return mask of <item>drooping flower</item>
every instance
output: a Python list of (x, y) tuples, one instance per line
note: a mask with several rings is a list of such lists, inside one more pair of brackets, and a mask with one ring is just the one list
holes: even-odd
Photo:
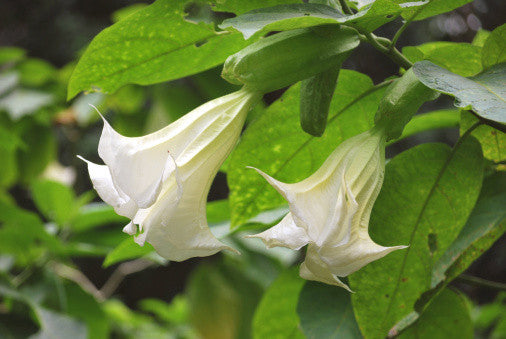
[(223, 249), (232, 249), (218, 240), (211, 232), (207, 224), (206, 213), (207, 195), (213, 179), (221, 165), (237, 142), (247, 114), (252, 105), (259, 97), (258, 93), (242, 90), (226, 96), (207, 102), (161, 130), (142, 137), (126, 137), (119, 134), (104, 120), (104, 126), (97, 151), (106, 165), (99, 165), (87, 161), (90, 177), (97, 192), (104, 201), (114, 207), (115, 212), (132, 220), (122, 231), (134, 236), (135, 241), (141, 245), (146, 241), (151, 244), (160, 255), (168, 260), (181, 261), (193, 257), (211, 255)]
[(384, 247), (375, 243), (368, 234), (368, 226), (371, 210), (381, 188), (383, 180), (385, 162), (384, 158), (385, 140), (384, 131), (377, 127), (349, 139), (340, 144), (315, 173), (301, 182), (291, 184), (283, 183), (256, 169), (289, 203), (290, 212), (276, 225), (261, 233), (250, 236), (261, 238), (268, 247), (281, 246), (296, 250), (308, 245), (305, 259), (300, 268), (300, 276), (305, 279), (318, 281), (343, 287), (349, 290), (348, 286), (339, 279), (353, 273), (369, 263), (405, 246)]

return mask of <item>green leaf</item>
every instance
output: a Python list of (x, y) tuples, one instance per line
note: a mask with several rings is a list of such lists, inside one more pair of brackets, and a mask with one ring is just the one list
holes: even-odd
[(506, 185), (506, 173), (502, 172), (498, 172), (485, 179), (480, 196), (466, 224), (455, 241), (449, 246), (444, 254), (438, 261), (433, 269), (432, 282), (432, 287), (435, 287), (444, 280), (446, 285), (461, 273), (499, 238), (506, 230), (506, 211), (503, 206), (506, 206), (506, 193), (502, 190)]
[(307, 338), (340, 338), (344, 339), (353, 338), (362, 338), (354, 316), (351, 301), (350, 293), (344, 289), (315, 282), (307, 281), (300, 293), (297, 309), (302, 330)]
[(299, 123), (294, 117), (299, 107), (299, 86), (293, 86), (277, 101), (267, 108), (260, 117), (249, 125), (239, 144), (231, 155), (227, 173), (227, 178), (230, 189), (231, 218), (233, 227), (239, 226), (260, 212), (278, 207), (286, 203), (282, 197), (259, 175), (253, 170), (246, 168), (246, 166), (257, 167), (279, 180), (286, 182), (296, 182), (308, 177), (321, 165), (329, 154), (343, 141), (368, 129), (372, 126), (373, 117), (385, 86), (374, 86), (367, 76), (353, 71), (341, 70), (337, 85), (330, 108), (330, 113), (325, 133), (319, 138), (312, 137), (301, 130)]
[(35, 203), (40, 212), (48, 219), (56, 222), (59, 226), (63, 226), (70, 222), (76, 216), (79, 206), (77, 205), (75, 195), (72, 189), (67, 186), (60, 183), (48, 180), (40, 180), (33, 183), (31, 187), (32, 196)]
[(113, 12), (111, 16), (112, 21), (115, 23), (126, 18), (141, 9), (142, 9), (148, 5), (144, 3), (134, 3), (134, 4), (121, 8)]
[(208, 0), (215, 11), (226, 12), (230, 12), (234, 13), (238, 15), (256, 9), (271, 6), (284, 4), (295, 3), (300, 3), (300, 0), (251, 0), (247, 1), (241, 0)]
[(36, 90), (20, 89), (16, 89), (0, 99), (0, 111), (4, 110), (8, 113), (12, 120), (18, 120), (23, 116), (35, 113), (36, 111), (53, 103), (54, 99), (54, 96), (48, 93)]
[(150, 244), (146, 242), (143, 246), (138, 245), (134, 240), (133, 236), (129, 236), (124, 240), (113, 250), (107, 255), (103, 263), (103, 267), (105, 268), (122, 261), (143, 257), (155, 252), (154, 249)]
[(159, 0), (151, 5), (137, 11), (131, 15), (104, 30), (95, 37), (79, 61), (71, 77), (68, 88), (68, 100), (81, 91), (102, 91), (108, 93), (113, 92), (127, 83), (146, 85), (179, 78), (200, 72), (220, 64), (231, 54), (235, 53), (247, 44), (239, 33), (221, 34), (217, 33), (210, 24), (196, 23), (184, 20), (185, 1)]
[(488, 37), (483, 46), (482, 53), (482, 58), (483, 68), (487, 69), (494, 65), (505, 62), (506, 60), (506, 23), (494, 30)]
[(21, 60), (25, 57), (26, 53), (23, 49), (16, 47), (0, 47), (0, 65), (2, 65), (6, 63), (14, 63)]
[(465, 77), (474, 75), (482, 71), (482, 63), (481, 58), (482, 48), (475, 45), (465, 43), (439, 42), (431, 42), (417, 46), (407, 46), (402, 49), (403, 54), (413, 63), (423, 60), (428, 60), (452, 72)]
[(62, 338), (83, 339), (87, 339), (87, 329), (84, 324), (72, 318), (41, 307), (35, 307), (34, 310), (40, 323), (41, 329), (39, 332), (29, 337), (31, 339), (41, 339)]
[(441, 110), (415, 115), (411, 121), (406, 125), (400, 138), (392, 141), (390, 143), (396, 142), (421, 132), (437, 129), (457, 127), (459, 124), (459, 111), (455, 109), (448, 109), (446, 110)]
[(220, 263), (213, 265), (201, 265), (191, 276), (186, 292), (188, 298), (190, 313), (190, 321), (203, 338), (249, 338), (251, 334), (251, 320), (255, 309), (260, 299), (262, 291), (261, 287), (232, 265)]
[(506, 63), (499, 64), (480, 74), (470, 78), (465, 78), (442, 68), (428, 61), (419, 61), (412, 67), (418, 78), (427, 86), (437, 91), (456, 97), (455, 106), (467, 109), (472, 109), (483, 118), (503, 123), (506, 123), (506, 86), (504, 86), (504, 80), (506, 77)]
[(215, 224), (219, 223), (224, 222), (230, 219), (230, 214), (229, 201), (225, 199), (223, 200), (212, 201), (207, 203), (207, 220), (208, 224)]
[(40, 331), (28, 338), (33, 339), (41, 339), (64, 338), (87, 339), (87, 330), (84, 324), (72, 318), (62, 314), (60, 314), (39, 305), (29, 294), (18, 291), (18, 290), (2, 284), (0, 284), (0, 295), (16, 300), (27, 305), (33, 311), (40, 326)]
[(67, 308), (66, 310), (67, 314), (77, 319), (82, 321), (86, 324), (88, 335), (88, 339), (104, 339), (109, 338), (109, 323), (101, 306), (94, 298), (94, 297), (82, 290), (82, 288), (74, 284), (69, 283), (65, 285), (65, 294), (67, 301)]
[(483, 162), (479, 143), (473, 138), (467, 137), (452, 150), (444, 144), (424, 144), (410, 149), (396, 156), (386, 165), (385, 180), (380, 194), (373, 208), (369, 229), (372, 239), (383, 246), (402, 245), (410, 245), (405, 249), (396, 251), (381, 259), (371, 263), (349, 277), (350, 287), (356, 292), (351, 296), (357, 321), (362, 332), (366, 338), (384, 338), (396, 323), (414, 310), (415, 303), (422, 293), (429, 289), (433, 266), (457, 236), (464, 225), (478, 197), (482, 181), (483, 171)]
[(245, 40), (253, 36), (260, 36), (272, 31), (283, 31), (326, 24), (346, 24), (366, 30), (371, 31), (392, 20), (403, 11), (405, 7), (421, 5), (414, 2), (399, 5), (390, 0), (377, 0), (372, 5), (367, 7), (355, 14), (351, 15), (346, 15), (331, 7), (322, 4), (310, 3), (281, 5), (253, 10), (245, 14), (224, 21), (219, 27), (224, 29), (231, 27), (243, 33)]
[(305, 282), (298, 274), (298, 268), (294, 267), (281, 273), (279, 277), (274, 281), (264, 294), (256, 310), (253, 320), (253, 338), (273, 338), (277, 339), (288, 338), (286, 339), (305, 338), (299, 328), (299, 320), (296, 311), (299, 294), (303, 287)]
[(483, 29), (479, 29), (473, 39), (472, 44), (476, 46), (483, 47), (488, 37), (490, 36), (491, 32)]
[[(506, 133), (505, 133), (487, 125), (481, 125), (474, 130), (472, 134), (481, 144), (484, 157), (497, 163), (501, 162), (506, 160)], [(471, 113), (467, 111), (463, 111), (461, 115), (460, 128), (460, 133), (462, 134), (473, 125), (478, 122), (479, 119)]]
[(18, 170), (16, 154), (15, 150), (10, 150), (0, 146), (0, 159), (2, 159), (2, 164), (0, 167), (0, 187), (9, 187), (14, 184), (18, 176)]
[(35, 59), (31, 58), (26, 60), (19, 64), (17, 68), (19, 71), (22, 84), (28, 86), (41, 86), (45, 84), (52, 79), (53, 79), (56, 73), (56, 69), (52, 65), (45, 61), (40, 59)]
[(17, 157), (18, 158), (19, 174), (23, 182), (28, 183), (30, 182), (41, 174), (49, 163), (56, 157), (56, 148), (57, 148), (55, 136), (48, 127), (32, 124), (23, 131), (21, 137), (26, 146), (25, 148), (18, 150)]
[(94, 203), (85, 206), (81, 208), (76, 219), (75, 219), (71, 225), (73, 232), (83, 232), (94, 229), (94, 228), (111, 224), (125, 224), (125, 225), (129, 222), (128, 218), (118, 215), (111, 206), (107, 205), (103, 203)]
[(168, 324), (183, 324), (188, 322), (189, 312), (189, 307), (187, 298), (182, 295), (177, 295), (172, 299), (170, 304), (160, 300), (156, 299), (143, 299), (140, 303), (140, 307), (143, 311), (152, 313), (159, 319), (164, 322)]
[(2, 202), (0, 202), (0, 223), (2, 227), (0, 227), (0, 247), (3, 253), (13, 254), (20, 264), (26, 264), (36, 260), (46, 248), (58, 253), (61, 249), (61, 244), (57, 239), (47, 233), (42, 222), (36, 214)]
[(459, 293), (449, 289), (445, 289), (436, 297), (416, 322), (398, 337), (404, 339), (414, 338), (421, 339), (444, 339), (451, 338), (472, 339), (474, 336), (472, 323), (468, 307), (464, 298)]
[[(468, 3), (473, 0), (429, 0), (427, 4), (422, 7), (417, 11), (417, 8), (406, 11), (403, 15), (404, 18), (410, 18), (416, 14), (414, 20), (416, 21), (421, 20), (437, 15), (451, 11)], [(407, 0), (400, 0), (405, 1)]]

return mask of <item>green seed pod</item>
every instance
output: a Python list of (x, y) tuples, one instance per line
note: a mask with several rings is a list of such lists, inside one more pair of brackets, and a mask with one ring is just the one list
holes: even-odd
[(339, 64), (321, 73), (310, 78), (306, 79), (301, 82), (300, 97), (300, 121), (302, 129), (307, 133), (319, 137), (324, 133), (326, 127), (330, 104), (336, 86), (341, 64)]
[(283, 32), (267, 37), (250, 45), (227, 59), (222, 72), (222, 77), (230, 83), (244, 85), (254, 90), (267, 92), (282, 88), (320, 73), (336, 65), (340, 64), (343, 60), (343, 54), (357, 47), (359, 43), (359, 38), (357, 32), (350, 28), (333, 25), (326, 25), (317, 27), (300, 29)]
[(387, 89), (384, 96), (380, 102), (378, 110), (375, 116), (375, 121), (376, 125), (382, 125), (386, 127), (387, 133), (387, 140), (395, 139), (400, 137), (405, 126), (411, 119), (418, 110), (421, 105), (427, 101), (436, 99), (439, 94), (426, 86), (418, 80), (411, 67), (402, 77), (395, 80)]

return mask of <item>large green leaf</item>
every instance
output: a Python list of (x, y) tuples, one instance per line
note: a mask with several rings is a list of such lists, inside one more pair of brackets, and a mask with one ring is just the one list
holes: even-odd
[(413, 2), (400, 5), (391, 0), (377, 0), (370, 6), (365, 7), (364, 9), (353, 15), (346, 15), (331, 7), (326, 5), (313, 3), (281, 5), (253, 10), (237, 17), (225, 20), (220, 26), (222, 28), (232, 27), (242, 33), (246, 40), (253, 36), (262, 35), (271, 31), (281, 31), (326, 24), (346, 24), (363, 29), (371, 31), (392, 20), (403, 11), (406, 7), (417, 6), (421, 4)]
[(3, 254), (10, 254), (14, 255), (17, 261), (22, 264), (26, 264), (37, 259), (46, 249), (59, 253), (61, 249), (61, 244), (56, 238), (47, 233), (41, 220), (36, 214), (8, 204), (0, 201), (0, 248)]
[(423, 60), (428, 60), (452, 72), (462, 76), (472, 76), (482, 71), (482, 65), (481, 56), (482, 48), (471, 44), (446, 42), (439, 41), (437, 42), (431, 42), (417, 46), (407, 46), (402, 49), (403, 54), (413, 63)]
[(396, 142), (403, 139), (421, 132), (436, 129), (456, 127), (459, 125), (459, 111), (455, 109), (448, 109), (446, 110), (441, 110), (429, 112), (421, 114), (415, 115), (405, 127), (400, 138), (392, 141), (390, 143)]
[(298, 268), (294, 267), (284, 272), (275, 280), (264, 294), (256, 310), (253, 320), (253, 337), (260, 339), (266, 338), (281, 339), (295, 339), (304, 338), (299, 328), (299, 320), (296, 311), (299, 294), (304, 285), (304, 280), (298, 276)]
[(134, 240), (132, 236), (129, 236), (122, 241), (118, 246), (107, 255), (103, 263), (103, 267), (108, 267), (119, 262), (146, 256), (155, 253), (153, 248), (150, 244), (146, 242), (143, 246), (138, 245)]
[(98, 227), (107, 225), (112, 224), (122, 224), (126, 225), (129, 221), (126, 217), (118, 215), (111, 206), (107, 205), (104, 203), (94, 203), (82, 207), (79, 212), (77, 218), (73, 222), (71, 226), (74, 232), (83, 232), (91, 230)]
[[(497, 163), (506, 160), (506, 133), (505, 133), (487, 125), (481, 125), (474, 130), (472, 134), (481, 144), (484, 157)], [(463, 111), (461, 115), (460, 128), (462, 134), (473, 125), (479, 121), (479, 119), (471, 113), (467, 111)]]
[(31, 339), (41, 339), (62, 338), (85, 339), (87, 338), (87, 329), (84, 324), (72, 318), (41, 307), (36, 307), (34, 310), (39, 321), (41, 328), (39, 332), (29, 337)]
[[(427, 4), (417, 10), (416, 8), (407, 11), (402, 15), (406, 18), (410, 18), (416, 15), (413, 20), (420, 20), (440, 14), (448, 12), (464, 5), (472, 1), (473, 0), (429, 0)], [(398, 1), (408, 1), (406, 0), (395, 0)]]
[(505, 24), (495, 29), (488, 37), (483, 46), (482, 53), (482, 59), (483, 67), (486, 69), (496, 64), (502, 63), (506, 61), (506, 24)]
[(485, 179), (481, 193), (477, 203), (472, 212), (466, 224), (455, 241), (449, 246), (444, 254), (438, 261), (433, 270), (432, 283), (432, 287), (436, 287), (441, 282), (446, 279), (445, 284), (447, 284), (462, 272), (500, 237), (506, 230), (506, 192), (503, 190), (506, 185), (506, 173), (502, 172), (498, 172)]
[(27, 305), (33, 312), (40, 326), (40, 331), (28, 338), (33, 339), (43, 339), (62, 338), (87, 339), (87, 329), (84, 324), (66, 315), (60, 314), (41, 306), (27, 293), (23, 293), (9, 286), (0, 284), (0, 296), (11, 298)]
[(67, 301), (67, 314), (82, 321), (87, 325), (88, 339), (104, 339), (109, 338), (109, 329), (110, 325), (101, 306), (94, 298), (94, 297), (84, 291), (80, 286), (70, 283), (65, 285), (65, 294)]
[(296, 3), (300, 3), (300, 0), (250, 0), (246, 1), (242, 0), (208, 0), (214, 10), (224, 12), (230, 12), (234, 13), (238, 15), (255, 9), (272, 6), (283, 4)]
[(506, 123), (506, 88), (505, 84), (506, 74), (506, 63), (499, 64), (480, 74), (470, 78), (465, 78), (459, 75), (453, 73), (428, 61), (421, 61), (416, 63), (413, 67), (415, 73), (418, 77), (426, 86), (438, 91), (456, 97), (455, 106), (467, 109), (473, 109), (477, 114), (486, 119)]
[(304, 286), (300, 294), (297, 309), (302, 330), (307, 338), (341, 338), (343, 339), (362, 338), (354, 316), (351, 301), (350, 293), (344, 289), (316, 282), (308, 281)]
[(69, 187), (60, 183), (48, 180), (40, 180), (33, 183), (32, 188), (32, 197), (39, 211), (48, 219), (54, 221), (61, 226), (65, 225), (71, 221), (76, 216), (79, 207), (73, 190)]
[(350, 70), (341, 70), (338, 82), (331, 104), (329, 117), (326, 130), (322, 137), (318, 138), (306, 134), (300, 127), (297, 117), (299, 110), (299, 86), (293, 86), (277, 101), (267, 108), (259, 118), (249, 125), (238, 146), (231, 155), (228, 166), (227, 177), (230, 189), (231, 217), (233, 227), (245, 222), (260, 212), (274, 208), (284, 204), (282, 197), (257, 173), (245, 166), (257, 167), (279, 180), (287, 182), (295, 182), (304, 179), (315, 171), (338, 144), (348, 138), (364, 131), (371, 127), (374, 114), (385, 86), (373, 86), (372, 81), (365, 75)]
[(185, 20), (185, 0), (158, 0), (153, 4), (138, 11), (106, 29), (95, 37), (79, 61), (71, 77), (68, 88), (68, 99), (72, 98), (81, 91), (94, 91), (113, 92), (124, 85), (131, 83), (146, 85), (179, 78), (200, 72), (220, 64), (231, 54), (235, 53), (247, 44), (239, 33), (218, 34), (211, 25), (203, 23), (198, 24)]
[(483, 162), (479, 143), (473, 138), (467, 137), (452, 150), (448, 146), (441, 144), (424, 144), (411, 149), (393, 158), (386, 166), (385, 179), (381, 192), (374, 206), (369, 227), (371, 237), (378, 243), (385, 246), (398, 245), (410, 245), (406, 249), (393, 252), (387, 256), (366, 266), (349, 277), (351, 288), (356, 292), (351, 296), (357, 321), (365, 338), (383, 338), (396, 323), (414, 310), (415, 303), (422, 293), (429, 289), (433, 266), (457, 236), (464, 225), (477, 199), (481, 185), (483, 173)]
[(414, 338), (421, 339), (445, 339), (450, 338), (471, 339), (474, 337), (473, 332), (473, 328), (468, 307), (465, 300), (460, 294), (449, 289), (444, 289), (432, 302), (425, 311), (415, 323), (399, 336), (399, 338), (406, 339)]
[(188, 298), (191, 324), (196, 328), (203, 338), (229, 338), (246, 339), (251, 337), (251, 320), (262, 293), (261, 287), (233, 265), (220, 263), (213, 265), (201, 265), (192, 275), (186, 291)]

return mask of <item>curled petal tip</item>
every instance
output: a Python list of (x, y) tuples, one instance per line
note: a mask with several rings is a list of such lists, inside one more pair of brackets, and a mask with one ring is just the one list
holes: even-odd
[(92, 104), (88, 103), (88, 105), (94, 109), (100, 116), (104, 121), (106, 121), (102, 114), (101, 113), (98, 109), (97, 107)]
[(133, 222), (130, 222), (124, 227), (122, 231), (127, 234), (130, 235), (135, 235), (137, 231), (137, 228)]
[(77, 158), (87, 163), (89, 163), (89, 161), (85, 159), (85, 158), (80, 155), (76, 155)]

